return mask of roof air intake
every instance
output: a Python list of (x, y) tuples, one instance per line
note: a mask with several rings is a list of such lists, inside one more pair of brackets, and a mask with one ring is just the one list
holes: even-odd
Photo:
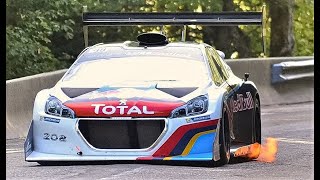
[(164, 45), (168, 44), (167, 37), (165, 35), (158, 33), (145, 33), (141, 34), (137, 36), (137, 40), (139, 41), (139, 45), (152, 45), (150, 46), (159, 45)]

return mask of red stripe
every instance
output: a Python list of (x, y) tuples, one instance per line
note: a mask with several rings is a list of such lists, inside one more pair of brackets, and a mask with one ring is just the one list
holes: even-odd
[(168, 139), (152, 156), (155, 157), (167, 157), (177, 144), (182, 137), (183, 137), (185, 133), (192, 129), (215, 125), (218, 123), (218, 119), (215, 119), (213, 120), (202, 122), (191, 124), (185, 125), (178, 128)]
[[(72, 109), (75, 113), (77, 117), (110, 117), (114, 116), (121, 117), (127, 117), (125, 116), (132, 117), (168, 117), (172, 111), (173, 110), (178, 107), (184, 104), (185, 103), (181, 101), (175, 102), (168, 102), (146, 101), (130, 101), (126, 102), (126, 106), (128, 106), (129, 107), (124, 110), (124, 114), (120, 114), (120, 111), (117, 107), (117, 109), (113, 114), (109, 115), (104, 114), (102, 111), (103, 106), (100, 107), (99, 110), (98, 114), (95, 113), (95, 107), (91, 105), (94, 104), (105, 104), (105, 106), (112, 106), (116, 107), (119, 106), (119, 101), (97, 101), (93, 102), (68, 102), (64, 103), (64, 105)], [(154, 114), (141, 114), (133, 113), (129, 115), (127, 114), (128, 110), (133, 106), (134, 106), (138, 107), (141, 111), (142, 113), (143, 107), (144, 106), (146, 106), (148, 111), (154, 111)]]
[(154, 157), (150, 156), (146, 157), (139, 157), (135, 160), (153, 160)]

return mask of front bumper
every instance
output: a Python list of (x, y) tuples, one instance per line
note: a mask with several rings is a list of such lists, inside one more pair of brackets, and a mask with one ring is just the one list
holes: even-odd
[[(187, 118), (163, 119), (165, 123), (165, 128), (159, 137), (150, 147), (141, 149), (98, 149), (89, 144), (78, 129), (79, 119), (74, 119), (49, 117), (57, 120), (48, 121), (43, 120), (50, 115), (43, 114), (39, 119), (32, 121), (25, 144), (25, 161), (92, 161), (115, 160), (193, 160), (191, 161), (199, 160), (203, 161), (217, 159), (219, 152), (216, 151), (217, 141), (217, 136), (216, 132), (220, 118), (213, 117), (213, 114), (205, 114)], [(125, 121), (125, 119), (119, 119), (119, 121)], [(101, 119), (107, 121), (109, 119)], [(138, 118), (135, 120), (142, 120)]]

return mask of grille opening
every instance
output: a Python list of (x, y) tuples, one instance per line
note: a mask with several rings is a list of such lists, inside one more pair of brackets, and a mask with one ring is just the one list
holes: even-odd
[(142, 149), (150, 147), (158, 138), (164, 129), (165, 125), (164, 120), (79, 120), (79, 129), (81, 133), (88, 143), (94, 147), (100, 149)]

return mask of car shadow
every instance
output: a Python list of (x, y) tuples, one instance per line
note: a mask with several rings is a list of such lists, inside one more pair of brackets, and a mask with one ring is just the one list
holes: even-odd
[[(108, 165), (127, 164), (140, 164), (157, 165), (176, 166), (180, 166), (201, 167), (217, 167), (219, 166), (214, 163), (209, 161), (178, 161), (170, 160), (166, 161), (160, 160), (152, 160), (154, 161), (146, 160), (141, 160), (137, 161), (133, 160), (114, 160), (110, 161), (80, 161), (66, 162), (62, 161), (58, 162), (49, 162), (51, 161), (46, 162), (42, 162), (41, 165), (39, 164), (32, 167), (47, 166), (73, 166), (102, 165)], [(234, 158), (230, 160), (229, 164), (237, 164), (252, 161), (252, 160), (245, 158)]]

